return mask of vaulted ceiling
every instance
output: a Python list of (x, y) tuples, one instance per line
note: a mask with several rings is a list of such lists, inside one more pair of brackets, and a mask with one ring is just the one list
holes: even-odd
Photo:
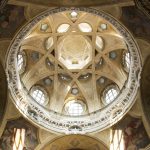
[[(145, 128), (149, 136), (150, 136), (149, 130), (150, 131), (148, 119), (150, 123), (150, 98), (149, 100), (150, 74), (149, 70), (150, 58), (147, 56), (150, 55), (150, 47), (148, 43), (150, 43), (150, 29), (149, 31), (150, 23), (150, 19), (140, 11), (134, 6), (135, 4), (133, 0), (70, 0), (42, 0), (8, 0), (8, 4), (13, 4), (11, 5), (7, 5), (7, 11), (1, 15), (0, 26), (0, 38), (4, 41), (0, 41), (0, 60), (2, 61), (0, 67), (0, 130), (0, 135), (2, 135), (3, 131), (7, 133), (6, 123), (10, 121), (13, 117), (15, 123), (15, 119), (20, 117), (20, 113), (16, 109), (11, 103), (10, 98), (10, 94), (7, 98), (7, 85), (5, 72), (4, 68), (5, 60), (5, 52), (6, 54), (8, 44), (4, 47), (6, 39), (9, 44), (14, 35), (24, 23), (30, 20), (31, 18), (49, 7), (62, 6), (97, 6), (103, 9), (106, 7), (110, 9), (104, 9), (119, 19), (132, 33), (136, 39), (140, 47), (142, 55), (142, 59), (144, 66), (142, 74), (141, 85), (141, 98), (139, 93), (137, 96), (137, 100), (135, 104), (128, 114), (135, 118), (131, 118), (131, 122), (126, 126), (122, 124), (123, 120), (115, 127), (118, 129), (123, 129), (126, 134), (126, 130), (128, 127), (133, 129), (134, 133), (138, 132), (137, 131), (135, 125), (133, 122), (137, 118), (144, 123), (142, 130)], [(33, 139), (40, 139), (38, 145), (34, 150), (46, 150), (52, 147), (55, 150), (59, 149), (61, 145), (64, 145), (63, 149), (67, 148), (67, 150), (86, 150), (90, 147), (92, 150), (104, 147), (108, 148), (110, 140), (110, 131), (98, 132), (90, 134), (91, 137), (86, 137), (87, 136), (79, 137), (78, 135), (72, 136), (61, 136), (57, 134), (53, 133), (37, 128), (38, 135)], [(147, 10), (148, 6), (148, 1), (142, 0), (140, 2), (145, 5)], [(30, 136), (26, 137), (30, 142)], [(138, 146), (141, 148), (141, 142)], [(98, 138), (93, 140), (92, 137)], [(83, 142), (78, 141), (78, 137), (81, 141)], [(86, 141), (92, 141), (89, 143)], [(125, 117), (125, 122), (127, 122), (126, 119)], [(101, 141), (97, 139), (103, 140)], [(146, 1), (143, 3), (141, 2)], [(8, 99), (8, 105), (7, 104)]]

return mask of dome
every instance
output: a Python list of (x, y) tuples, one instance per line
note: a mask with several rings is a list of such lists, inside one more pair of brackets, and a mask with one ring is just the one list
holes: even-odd
[(90, 43), (89, 43), (87, 38), (82, 35), (66, 35), (68, 36), (64, 36), (63, 39), (60, 39), (60, 43), (58, 43), (57, 49), (58, 57), (57, 59), (64, 65), (69, 69), (81, 69), (89, 63), (92, 59), (92, 47)]
[(22, 28), (16, 36), (10, 47), (7, 59), (6, 69), (9, 86), (13, 101), (16, 106), (24, 116), (32, 122), (48, 130), (61, 133), (87, 133), (107, 128), (114, 124), (124, 116), (132, 106), (134, 103), (136, 94), (138, 89), (141, 69), (141, 61), (138, 47), (132, 36), (124, 26), (114, 18), (103, 12), (88, 8), (77, 8), (73, 9), (65, 8), (58, 8), (46, 11), (35, 18)]

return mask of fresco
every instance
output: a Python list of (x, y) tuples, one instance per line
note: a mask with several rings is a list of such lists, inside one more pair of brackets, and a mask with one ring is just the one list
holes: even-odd
[(138, 37), (142, 37), (146, 39), (150, 40), (150, 19), (143, 13), (134, 6), (129, 6), (131, 7), (123, 7), (122, 10), (122, 15), (121, 20), (126, 27), (136, 36)]
[(143, 124), (141, 120), (141, 119), (134, 118), (130, 116), (126, 116), (123, 120), (114, 127), (114, 130), (121, 130), (123, 131), (123, 135), (124, 143), (125, 150), (140, 150), (141, 148), (145, 148), (149, 143), (150, 145), (150, 140), (146, 132)]
[(0, 12), (0, 38), (8, 38), (13, 37), (14, 34), (25, 21), (24, 12), (24, 7), (22, 7), (11, 5), (6, 5), (4, 9), (3, 7), (3, 11)]
[(13, 138), (14, 132), (14, 128), (23, 129), (21, 128), (25, 129), (25, 138), (24, 149), (22, 150), (34, 150), (37, 145), (38, 145), (37, 132), (37, 128), (32, 125), (23, 118), (22, 117), (16, 120), (8, 121), (4, 130), (4, 131), (0, 140), (0, 150), (12, 150), (13, 144)]
[(59, 137), (56, 139), (52, 141), (46, 145), (42, 148), (40, 149), (43, 150), (108, 150), (107, 146), (102, 142), (92, 137), (90, 137), (86, 135), (73, 134), (71, 135), (67, 135)]

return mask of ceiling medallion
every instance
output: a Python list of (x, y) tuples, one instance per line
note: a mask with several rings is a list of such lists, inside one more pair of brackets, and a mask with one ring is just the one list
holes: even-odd
[[(12, 96), (12, 100), (20, 112), (28, 119), (32, 122), (48, 130), (56, 132), (69, 134), (76, 133), (82, 134), (97, 131), (103, 130), (111, 126), (121, 119), (129, 110), (133, 106), (139, 85), (141, 70), (141, 66), (140, 52), (136, 42), (127, 29), (119, 22), (111, 16), (104, 12), (89, 8), (76, 8), (72, 9), (68, 8), (57, 8), (55, 9), (47, 10), (35, 18), (23, 27), (15, 37), (9, 49), (7, 59), (6, 70), (9, 88)], [(124, 51), (126, 51), (129, 55), (128, 63), (130, 63), (127, 73), (125, 70), (123, 64), (120, 60)], [(24, 52), (27, 55), (21, 59), (26, 66), (22, 65), (24, 71), (20, 74), (17, 65), (17, 56)], [(114, 100), (108, 104), (102, 101), (107, 98)], [(110, 88), (113, 87), (117, 89), (116, 96), (113, 95), (114, 91)], [(67, 114), (64, 107), (67, 106)], [(33, 55), (34, 50), (36, 55), (34, 57)], [(101, 93), (105, 90), (105, 94)], [(107, 97), (101, 96), (103, 95), (107, 95)], [(41, 98), (43, 104), (41, 106)], [(36, 58), (36, 61), (31, 60)]]

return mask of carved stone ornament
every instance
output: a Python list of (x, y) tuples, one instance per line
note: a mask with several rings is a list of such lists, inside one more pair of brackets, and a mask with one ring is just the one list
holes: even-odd
[[(110, 127), (121, 119), (129, 110), (133, 105), (136, 99), (135, 99), (139, 85), (140, 76), (142, 67), (141, 62), (141, 58), (139, 49), (137, 43), (127, 29), (118, 21), (111, 16), (104, 12), (100, 11), (90, 8), (58, 8), (54, 9), (48, 10), (42, 13), (24, 26), (18, 33), (13, 40), (8, 52), (6, 66), (6, 70), (8, 83), (9, 87), (12, 97), (12, 99), (17, 108), (22, 114), (26, 118), (37, 125), (50, 131), (69, 134), (76, 133), (82, 134), (96, 131), (100, 131)], [(17, 64), (17, 60), (16, 60), (19, 49), (21, 42), (24, 38), (35, 25), (44, 18), (50, 15), (61, 12), (68, 11), (72, 11), (70, 10), (74, 10), (78, 12), (85, 12), (102, 17), (115, 27), (115, 28), (120, 34), (124, 39), (131, 55), (131, 64), (128, 79), (125, 84), (116, 100), (102, 109), (96, 111), (79, 117), (75, 116), (69, 116), (55, 112), (51, 110), (46, 109), (33, 100), (28, 91), (24, 90), (24, 87), (21, 87), (20, 77), (18, 72), (16, 68)]]

